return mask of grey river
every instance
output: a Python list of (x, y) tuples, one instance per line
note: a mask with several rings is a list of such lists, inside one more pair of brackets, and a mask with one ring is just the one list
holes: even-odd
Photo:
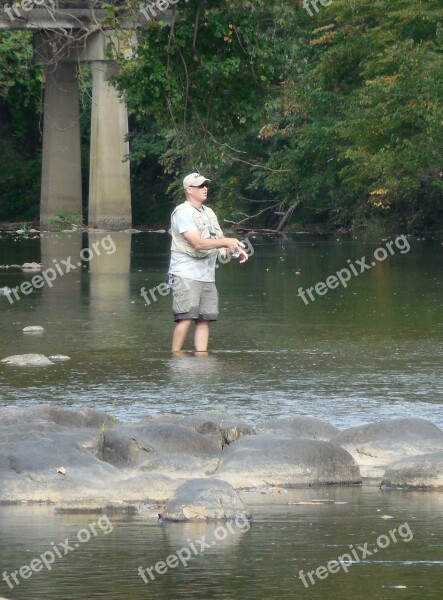
[[(140, 295), (140, 288), (152, 289), (164, 282), (168, 263), (168, 234), (111, 233), (116, 252), (90, 256), (78, 266), (81, 249), (99, 242), (108, 234), (53, 234), (24, 237), (4, 233), (0, 235), (0, 265), (38, 261), (47, 268), (71, 257), (75, 270), (11, 302), (0, 295), (0, 358), (19, 353), (67, 354), (72, 361), (47, 368), (16, 368), (0, 366), (0, 405), (29, 405), (40, 402), (70, 407), (95, 407), (126, 421), (157, 413), (214, 410), (232, 413), (252, 423), (275, 415), (312, 414), (340, 428), (403, 416), (423, 417), (443, 428), (442, 392), (443, 342), (442, 245), (438, 242), (408, 239), (408, 248), (391, 245), (392, 252), (374, 252), (387, 246), (387, 240), (292, 235), (286, 238), (249, 235), (255, 253), (244, 266), (233, 261), (218, 268), (217, 279), (221, 302), (221, 319), (211, 327), (210, 356), (198, 358), (191, 353), (176, 359), (169, 352), (172, 328), (171, 297), (156, 293), (149, 306)], [(143, 515), (109, 515), (114, 530), (107, 535), (101, 533), (12, 589), (0, 578), (0, 596), (20, 600), (58, 600), (172, 598), (267, 600), (271, 597), (401, 599), (441, 598), (443, 590), (443, 494), (427, 492), (382, 492), (376, 486), (350, 489), (299, 490), (281, 494), (268, 504), (254, 502), (251, 530), (234, 532), (192, 558), (187, 567), (181, 564), (145, 584), (136, 571), (140, 565), (148, 567), (210, 531), (200, 525), (161, 525)], [(56, 515), (51, 506), (0, 507), (0, 571), (12, 572), (68, 537), (72, 539), (100, 515)], [(364, 543), (373, 550), (376, 538), (406, 523), (414, 535), (410, 540), (400, 539), (341, 570), (305, 587), (297, 573), (312, 571)], [(316, 286), (324, 293), (305, 303), (298, 294), (353, 264), (358, 274), (333, 289)], [(0, 268), (0, 288), (30, 281), (34, 274)], [(45, 327), (44, 335), (23, 335), (22, 328), (33, 324)], [(340, 502), (320, 505), (290, 503), (325, 497)], [(364, 255), (369, 266), (361, 274), (359, 262)]]

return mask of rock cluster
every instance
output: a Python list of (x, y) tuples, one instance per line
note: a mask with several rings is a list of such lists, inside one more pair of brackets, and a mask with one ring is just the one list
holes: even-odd
[(237, 491), (252, 488), (290, 488), (332, 485), (359, 485), (364, 477), (374, 477), (386, 487), (443, 489), (443, 431), (428, 421), (411, 418), (380, 422), (341, 431), (313, 417), (293, 416), (265, 421), (255, 427), (234, 416), (218, 413), (153, 416), (132, 423), (120, 422), (106, 414), (89, 409), (73, 410), (44, 405), (30, 407), (0, 407), (0, 502), (52, 502), (62, 508), (64, 504), (95, 507), (100, 506), (128, 507), (140, 503), (169, 501), (161, 518), (173, 520), (208, 519), (229, 519), (245, 510)]

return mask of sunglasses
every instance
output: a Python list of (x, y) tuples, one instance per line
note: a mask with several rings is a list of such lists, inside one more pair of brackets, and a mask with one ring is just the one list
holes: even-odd
[(193, 186), (191, 187), (202, 189), (206, 187), (207, 188), (209, 187), (207, 183), (203, 183), (197, 186)]

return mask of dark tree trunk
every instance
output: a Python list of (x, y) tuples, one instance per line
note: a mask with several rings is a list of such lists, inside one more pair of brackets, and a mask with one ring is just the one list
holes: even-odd
[(279, 223), (276, 229), (277, 232), (282, 233), (285, 228), (287, 225), (292, 215), (295, 210), (299, 205), (302, 201), (295, 201), (297, 202), (293, 203), (285, 213)]

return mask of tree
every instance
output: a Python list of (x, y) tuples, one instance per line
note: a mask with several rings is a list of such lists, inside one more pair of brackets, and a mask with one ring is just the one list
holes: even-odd
[(39, 120), (41, 96), (42, 74), (41, 68), (33, 61), (32, 35), (25, 32), (0, 32), (0, 151), (2, 159), (0, 163), (0, 218), (34, 218), (38, 212), (40, 176), (40, 158), (39, 149), (40, 141)]

